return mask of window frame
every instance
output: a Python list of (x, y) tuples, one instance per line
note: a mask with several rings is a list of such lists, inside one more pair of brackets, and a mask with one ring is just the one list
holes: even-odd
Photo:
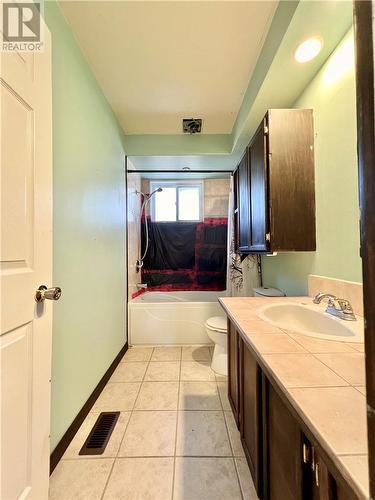
[[(171, 187), (176, 189), (176, 207), (175, 211), (176, 215), (176, 220), (172, 221), (155, 221), (155, 206), (156, 198), (154, 195), (151, 199), (150, 207), (151, 221), (159, 223), (198, 223), (203, 221), (204, 213), (204, 181), (200, 180), (174, 181), (170, 180), (168, 181), (150, 181), (150, 192), (152, 192), (160, 187), (161, 188), (171, 188)], [(187, 187), (194, 187), (199, 189), (199, 219), (193, 220), (181, 220), (179, 217), (179, 189)]]

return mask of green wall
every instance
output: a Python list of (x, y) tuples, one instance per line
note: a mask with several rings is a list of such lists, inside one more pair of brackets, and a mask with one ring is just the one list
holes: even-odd
[(263, 277), (265, 286), (276, 286), (284, 290), (289, 294), (306, 294), (308, 273), (353, 281), (362, 281), (361, 262), (359, 255), (359, 218), (356, 146), (356, 120), (353, 34), (350, 30), (315, 77), (306, 88), (293, 107), (314, 109), (315, 137), (315, 153), (317, 248), (316, 253), (287, 253), (263, 258)]
[(52, 35), (53, 109), (54, 237), (54, 271), (53, 284), (62, 288), (62, 298), (54, 305), (52, 378), (52, 409), (51, 450), (55, 447), (125, 342), (125, 195), (124, 158), (123, 137), (113, 113), (97, 84), (56, 3), (49, 1), (45, 3), (45, 17)]

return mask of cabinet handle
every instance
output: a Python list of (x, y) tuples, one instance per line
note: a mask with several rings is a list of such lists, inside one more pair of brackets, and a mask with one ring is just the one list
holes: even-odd
[(319, 487), (319, 463), (316, 463), (315, 470), (315, 482), (317, 487)]
[(310, 451), (311, 451), (309, 446), (305, 443), (303, 445), (303, 462), (306, 464), (310, 462)]

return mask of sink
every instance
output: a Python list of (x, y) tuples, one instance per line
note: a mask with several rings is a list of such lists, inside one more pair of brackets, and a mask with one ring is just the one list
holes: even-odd
[(275, 303), (264, 307), (258, 312), (258, 316), (262, 319), (281, 329), (304, 335), (327, 340), (333, 340), (343, 342), (363, 342), (364, 338), (363, 332), (364, 327), (362, 318), (357, 318), (357, 321), (349, 322), (335, 317), (326, 313), (322, 307), (300, 303)]

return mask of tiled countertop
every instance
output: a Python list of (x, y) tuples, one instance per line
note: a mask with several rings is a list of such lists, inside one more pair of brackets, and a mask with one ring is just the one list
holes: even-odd
[(227, 297), (218, 299), (232, 322), (272, 375), (277, 384), (318, 441), (343, 475), (353, 486), (361, 498), (369, 499), (367, 453), (368, 455), (366, 414), (364, 343), (353, 343), (322, 340), (297, 334), (278, 328), (259, 318), (258, 311), (269, 303), (291, 302), (311, 304), (311, 297), (266, 298), (248, 297)]

